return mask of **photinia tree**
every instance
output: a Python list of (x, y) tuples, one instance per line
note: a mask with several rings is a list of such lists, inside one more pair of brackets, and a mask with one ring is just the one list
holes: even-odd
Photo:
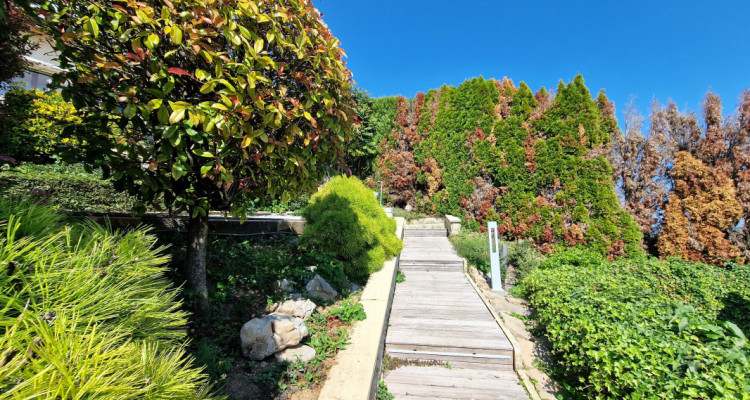
[(142, 213), (147, 205), (190, 213), (190, 235), (187, 261), (188, 287), (199, 295), (195, 312), (199, 318), (209, 315), (206, 283), (205, 262), (209, 210), (220, 210), (244, 217), (247, 198), (287, 198), (302, 191), (314, 189), (328, 168), (342, 161), (344, 142), (350, 139), (356, 118), (353, 106), (351, 74), (341, 57), (345, 54), (310, 0), (151, 0), (95, 1), (52, 0), (40, 6), (38, 22), (54, 40), (61, 67), (67, 70), (55, 79), (64, 96), (87, 115), (84, 127), (67, 133), (78, 137), (85, 145), (75, 157), (112, 174), (117, 181), (140, 197), (135, 210)]

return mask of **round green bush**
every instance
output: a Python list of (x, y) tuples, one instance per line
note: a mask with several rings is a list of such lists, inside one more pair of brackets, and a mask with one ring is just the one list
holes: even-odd
[(394, 220), (389, 218), (379, 205), (372, 191), (357, 178), (340, 176), (334, 178), (312, 197), (310, 203), (301, 213), (308, 222), (300, 240), (302, 246), (311, 250), (334, 253), (344, 264), (345, 272), (350, 280), (360, 283), (366, 282), (370, 274), (380, 269), (385, 260), (398, 254), (402, 247), (402, 242), (395, 234), (396, 224)]

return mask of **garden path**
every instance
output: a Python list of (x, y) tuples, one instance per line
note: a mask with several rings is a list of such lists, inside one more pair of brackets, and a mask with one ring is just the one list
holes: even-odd
[(396, 286), (386, 339), (386, 353), (390, 358), (398, 359), (397, 368), (386, 372), (385, 382), (396, 400), (419, 399), (529, 399), (513, 369), (513, 347), (463, 272), (463, 260), (455, 253), (444, 229), (412, 229), (406, 228), (404, 236), (404, 248), (400, 256), (399, 267), (406, 279)]

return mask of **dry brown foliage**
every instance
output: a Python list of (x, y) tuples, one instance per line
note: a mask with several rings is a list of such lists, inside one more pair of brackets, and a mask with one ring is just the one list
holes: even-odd
[(378, 161), (380, 176), (391, 195), (390, 204), (398, 206), (415, 205), (418, 168), (415, 163), (413, 153), (414, 145), (421, 140), (418, 130), (418, 124), (420, 117), (420, 111), (424, 104), (425, 94), (420, 92), (412, 105), (401, 95), (397, 101), (397, 111), (396, 122), (398, 126), (391, 134), (391, 140), (384, 139), (380, 146), (380, 150), (383, 155)]
[(728, 238), (728, 231), (737, 224), (742, 215), (742, 208), (735, 195), (734, 183), (724, 172), (709, 166), (687, 152), (678, 152), (675, 157), (675, 163), (672, 175), (674, 182), (674, 190), (669, 197), (663, 229), (658, 240), (658, 246), (661, 256), (679, 256), (690, 260), (721, 264), (725, 259), (743, 261), (738, 247), (731, 244)]

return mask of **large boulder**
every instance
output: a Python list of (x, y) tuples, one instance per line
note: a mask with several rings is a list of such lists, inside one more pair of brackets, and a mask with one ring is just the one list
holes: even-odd
[(292, 294), (291, 299), (281, 303), (277, 303), (272, 309), (273, 312), (288, 315), (294, 317), (305, 319), (305, 320), (311, 316), (315, 310), (316, 304), (298, 294)]
[(334, 300), (338, 295), (337, 291), (332, 288), (330, 284), (326, 281), (319, 275), (315, 275), (314, 278), (309, 281), (306, 286), (307, 291), (311, 297), (325, 301)]
[(297, 346), (285, 349), (279, 352), (275, 353), (275, 357), (277, 361), (282, 362), (288, 362), (292, 363), (297, 362), (301, 362), (306, 363), (313, 359), (316, 355), (316, 351), (312, 347), (305, 345), (297, 345)]
[(307, 327), (302, 319), (278, 313), (274, 313), (260, 318), (254, 318), (243, 325), (240, 332), (241, 340), (241, 344), (243, 355), (253, 360), (261, 360), (277, 352), (296, 345), (300, 343), (304, 337), (308, 335)]

